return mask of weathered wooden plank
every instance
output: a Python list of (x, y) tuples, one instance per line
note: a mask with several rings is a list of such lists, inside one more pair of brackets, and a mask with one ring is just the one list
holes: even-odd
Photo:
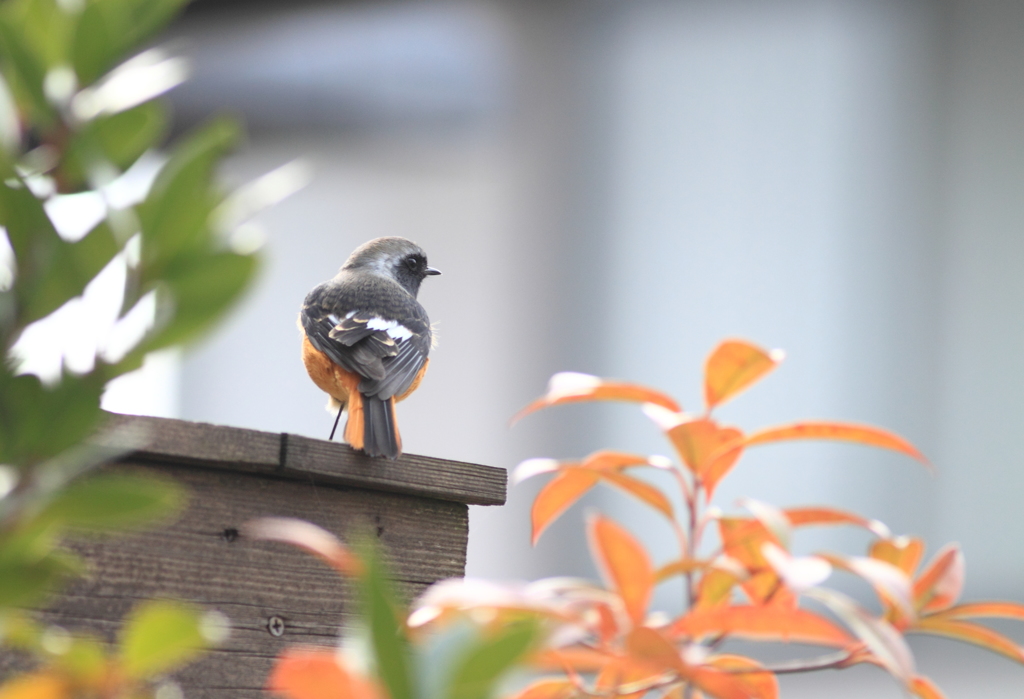
[(281, 465), (281, 434), (172, 419), (111, 414), (106, 435), (115, 437), (113, 446), (119, 446), (116, 438), (133, 445), (144, 444), (135, 450), (135, 455), (159, 460), (179, 463), (216, 464), (239, 470), (274, 471)]
[[(91, 574), (71, 585), (41, 617), (70, 629), (90, 629), (112, 640), (123, 618), (139, 600), (163, 597), (193, 601), (226, 614), (234, 629), (226, 644), (176, 676), (190, 699), (258, 697), (275, 656), (285, 647), (293, 644), (333, 645), (349, 608), (350, 592), (337, 573), (310, 555), (279, 543), (249, 541), (237, 533), (246, 520), (265, 515), (302, 517), (346, 538), (362, 532), (376, 537), (390, 553), (401, 591), (409, 598), (434, 580), (463, 574), (466, 552), (468, 509), (464, 504), (322, 483), (319, 477), (306, 473), (304, 481), (220, 469), (138, 461), (108, 468), (169, 473), (192, 492), (188, 508), (174, 524), (131, 537), (81, 539), (69, 545), (90, 562)], [(0, 659), (0, 678), (19, 666), (13, 657)], [(267, 624), (275, 616), (283, 622), (283, 636), (272, 635)]]
[(283, 466), (286, 473), (313, 474), (333, 482), (479, 505), (503, 505), (506, 497), (507, 472), (503, 469), (404, 453), (398, 460), (374, 459), (357, 452), (348, 445), (286, 434), (283, 449)]
[(112, 415), (111, 426), (119, 429), (112, 433), (133, 444), (145, 444), (134, 449), (134, 458), (211, 466), (224, 469), (278, 474), (282, 477), (305, 480), (313, 473), (321, 481), (368, 489), (409, 494), (475, 505), (502, 505), (506, 498), (507, 475), (504, 469), (405, 453), (395, 461), (368, 457), (343, 444), (289, 434), (269, 433), (245, 429), (159, 418)]

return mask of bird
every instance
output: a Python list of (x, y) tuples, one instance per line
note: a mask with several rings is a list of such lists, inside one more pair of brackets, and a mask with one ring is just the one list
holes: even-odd
[(373, 239), (354, 250), (333, 278), (315, 287), (305, 298), (298, 320), (302, 336), (302, 359), (309, 376), (318, 387), (328, 394), (328, 411), (338, 410), (329, 439), (333, 439), (343, 408), (349, 411), (343, 437), (350, 446), (372, 457), (399, 458), (403, 448), (393, 406), (417, 389), (428, 367), (433, 333), (427, 313), (416, 298), (422, 281), (428, 276), (439, 275), (440, 271), (429, 266), (423, 248), (400, 236)]

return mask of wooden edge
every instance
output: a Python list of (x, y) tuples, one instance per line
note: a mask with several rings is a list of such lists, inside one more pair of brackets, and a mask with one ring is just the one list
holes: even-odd
[(281, 434), (173, 419), (112, 414), (99, 441), (115, 446), (127, 445), (136, 457), (147, 457), (165, 461), (178, 461), (197, 464), (215, 464), (236, 470), (277, 470), (281, 463)]
[(345, 444), (290, 434), (274, 433), (172, 419), (111, 414), (107, 427), (95, 441), (107, 446), (128, 448), (134, 458), (212, 467), (235, 471), (260, 472), (290, 478), (316, 477), (318, 481), (368, 489), (409, 494), (474, 505), (503, 505), (506, 499), (507, 472), (501, 468), (405, 453), (395, 461), (365, 456)]
[(500, 468), (405, 453), (396, 460), (368, 457), (345, 444), (286, 434), (282, 451), (284, 471), (299, 474), (312, 474), (332, 482), (395, 492), (399, 492), (476, 505), (504, 505), (506, 498), (507, 472)]

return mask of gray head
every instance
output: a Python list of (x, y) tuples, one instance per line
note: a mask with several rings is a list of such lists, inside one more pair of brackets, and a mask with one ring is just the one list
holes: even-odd
[(418, 245), (402, 237), (383, 237), (369, 241), (355, 250), (341, 267), (341, 271), (351, 270), (368, 271), (384, 275), (394, 279), (412, 295), (416, 296), (422, 281), (426, 276), (441, 274), (439, 271), (428, 266), (426, 255)]

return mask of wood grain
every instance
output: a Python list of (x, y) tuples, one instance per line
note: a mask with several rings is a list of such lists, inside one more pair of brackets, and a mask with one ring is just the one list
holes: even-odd
[(344, 444), (286, 434), (283, 450), (283, 470), (290, 474), (313, 474), (337, 483), (404, 493), (477, 505), (501, 505), (506, 501), (507, 472), (503, 469), (410, 454), (404, 454), (395, 461), (369, 457)]
[(305, 480), (313, 473), (320, 481), (367, 489), (409, 494), (473, 505), (502, 505), (506, 500), (507, 474), (505, 469), (406, 453), (396, 460), (368, 457), (344, 444), (290, 434), (274, 433), (160, 418), (112, 415), (110, 424), (113, 429), (106, 443), (118, 447), (118, 439), (127, 444), (144, 446), (134, 448), (133, 458), (211, 466), (229, 470), (273, 474), (286, 478)]
[[(333, 646), (349, 609), (350, 594), (340, 576), (314, 557), (282, 544), (247, 540), (236, 533), (247, 519), (266, 515), (300, 517), (347, 538), (363, 533), (379, 540), (388, 553), (401, 593), (409, 600), (434, 580), (463, 575), (468, 531), (468, 507), (463, 503), (343, 486), (307, 472), (261, 474), (205, 465), (157, 463), (139, 457), (107, 468), (169, 474), (190, 489), (189, 508), (172, 524), (130, 537), (78, 539), (68, 546), (90, 561), (90, 574), (74, 583), (42, 614), (43, 620), (71, 629), (90, 629), (113, 641), (122, 618), (140, 600), (163, 597), (192, 601), (226, 614), (234, 629), (228, 642), (174, 677), (190, 699), (259, 697), (274, 658), (284, 647), (297, 644)], [(24, 667), (23, 660), (11, 656), (0, 658), (0, 678)], [(275, 616), (284, 621), (284, 634), (278, 638), (268, 631), (268, 620)], [(226, 448), (212, 443), (196, 443), (192, 455)], [(258, 464), (259, 450), (244, 452), (249, 464)]]

